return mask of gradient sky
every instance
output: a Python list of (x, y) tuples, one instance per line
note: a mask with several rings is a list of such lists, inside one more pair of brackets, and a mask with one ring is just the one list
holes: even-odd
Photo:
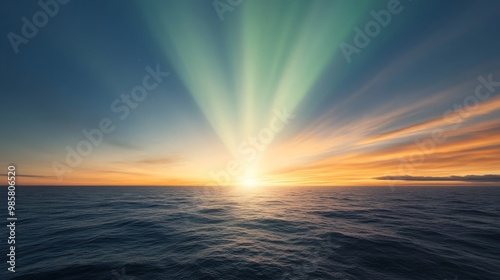
[[(36, 1), (10, 1), (0, 1), (1, 30), (4, 37), (1, 46), (0, 121), (0, 178), (4, 178), (9, 164), (16, 164), (19, 184), (32, 185), (286, 185), (372, 186), (433, 185), (498, 185), (500, 180), (500, 85), (488, 81), (500, 81), (500, 1), (422, 1), (246, 0), (232, 7), (233, 1), (190, 0), (176, 1), (72, 1), (59, 7), (34, 36), (19, 44), (17, 54), (9, 38), (11, 32), (22, 37), (23, 16), (33, 23), (33, 16), (42, 9)], [(389, 4), (399, 9), (368, 43), (346, 58), (341, 46), (354, 45), (357, 32), (375, 19), (373, 13), (388, 9)], [(120, 97), (143, 83), (147, 67), (169, 73), (126, 115), (116, 109), (125, 104)], [(108, 118), (115, 128), (73, 166), (67, 163), (68, 147), (77, 153), (78, 144), (87, 139), (81, 131), (97, 129), (101, 120)], [(283, 123), (280, 118), (289, 113), (293, 115)]]

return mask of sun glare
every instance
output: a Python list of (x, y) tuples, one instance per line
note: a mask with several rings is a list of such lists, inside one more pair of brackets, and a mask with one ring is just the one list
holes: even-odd
[(251, 178), (245, 178), (243, 181), (243, 185), (246, 187), (252, 187), (256, 186), (257, 183), (255, 179)]

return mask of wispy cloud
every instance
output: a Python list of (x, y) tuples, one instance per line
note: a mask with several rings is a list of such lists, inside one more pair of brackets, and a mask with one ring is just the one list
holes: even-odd
[[(33, 174), (16, 174), (16, 177), (21, 177), (38, 178), (57, 178), (54, 176), (39, 175)], [(5, 174), (0, 174), (0, 177), (6, 177), (9, 175)]]
[(170, 164), (168, 165), (178, 164), (179, 162), (179, 158), (175, 157), (167, 157), (165, 158), (150, 158), (138, 160), (134, 163), (140, 164), (157, 165), (161, 165)]
[(123, 141), (112, 140), (108, 140), (107, 143), (113, 146), (118, 147), (123, 149), (140, 151), (144, 149), (141, 146), (133, 144)]

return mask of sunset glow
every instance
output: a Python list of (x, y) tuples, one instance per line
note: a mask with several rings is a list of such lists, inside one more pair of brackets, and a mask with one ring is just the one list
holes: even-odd
[[(12, 93), (4, 97), (2, 111), (15, 121), (3, 123), (6, 134), (1, 145), (2, 165), (17, 164), (20, 183), (26, 185), (60, 185), (247, 186), (368, 186), (497, 184), (500, 172), (500, 104), (499, 40), (484, 40), (496, 32), (494, 10), (472, 5), (461, 10), (472, 14), (481, 8), (482, 16), (474, 22), (462, 21), (466, 15), (450, 12), (443, 23), (422, 22), (429, 12), (428, 4), (403, 0), (397, 5), (371, 1), (272, 1), (264, 5), (259, 1), (246, 1), (230, 12), (225, 12), (223, 22), (209, 2), (202, 4), (196, 1), (146, 1), (136, 3), (126, 19), (118, 18), (112, 21), (127, 26), (132, 21), (135, 28), (112, 39), (100, 29), (77, 26), (78, 39), (66, 40), (70, 31), (45, 29), (53, 35), (19, 46), (19, 54), (8, 58), (8, 63), (22, 67), (24, 61), (39, 61), (22, 70), (36, 76), (28, 83), (19, 80), (24, 72), (4, 77), (4, 92)], [(365, 38), (365, 46), (353, 51), (370, 25), (379, 24), (378, 34)], [(378, 14), (391, 15), (388, 25), (377, 23)], [(37, 50), (51, 50), (51, 55), (34, 57)], [(15, 104), (20, 110), (9, 110)], [(49, 39), (60, 43), (51, 45)]]

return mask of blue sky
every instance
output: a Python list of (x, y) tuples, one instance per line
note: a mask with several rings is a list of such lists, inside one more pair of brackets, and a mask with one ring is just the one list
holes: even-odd
[[(71, 1), (66, 4), (57, 3), (58, 9), (27, 43), (13, 47), (8, 34), (12, 32), (22, 37), (23, 16), (33, 23), (33, 16), (43, 8), (35, 1), (2, 1), (0, 9), (4, 39), (0, 45), (2, 62), (1, 93), (2, 136), (0, 150), (2, 167), (15, 162), (26, 174), (26, 184), (142, 184), (164, 185), (237, 184), (250, 181), (265, 185), (293, 184), (302, 185), (361, 185), (386, 184), (379, 177), (388, 175), (402, 179), (392, 183), (407, 184), (402, 176), (437, 177), (498, 174), (498, 159), (488, 156), (499, 152), (500, 110), (497, 91), (477, 104), (457, 129), (449, 130), (443, 114), (473, 94), (482, 77), (500, 81), (500, 40), (498, 36), (500, 3), (496, 1), (304, 1), (244, 1), (223, 13), (223, 21), (217, 11), (222, 1)], [(122, 121), (111, 108), (113, 101), (140, 85), (147, 72), (146, 67), (158, 68), (170, 74)], [(264, 130), (277, 109), (285, 108), (295, 116), (273, 138), (251, 163), (243, 159), (238, 147), (250, 137)], [(74, 148), (85, 138), (81, 131), (97, 128), (102, 118), (110, 118), (116, 127), (75, 166), (68, 166), (66, 146)], [(400, 10), (359, 52), (346, 57), (340, 48), (341, 42), (355, 46), (356, 27), (363, 29), (375, 19), (372, 14), (388, 10), (388, 5), (396, 5)], [(419, 163), (401, 172), (401, 159), (418, 151), (417, 141), (428, 138), (433, 129), (448, 129), (449, 137)], [(231, 175), (226, 166), (232, 160), (239, 162), (243, 171)], [(64, 173), (53, 168), (55, 162), (68, 168)]]

